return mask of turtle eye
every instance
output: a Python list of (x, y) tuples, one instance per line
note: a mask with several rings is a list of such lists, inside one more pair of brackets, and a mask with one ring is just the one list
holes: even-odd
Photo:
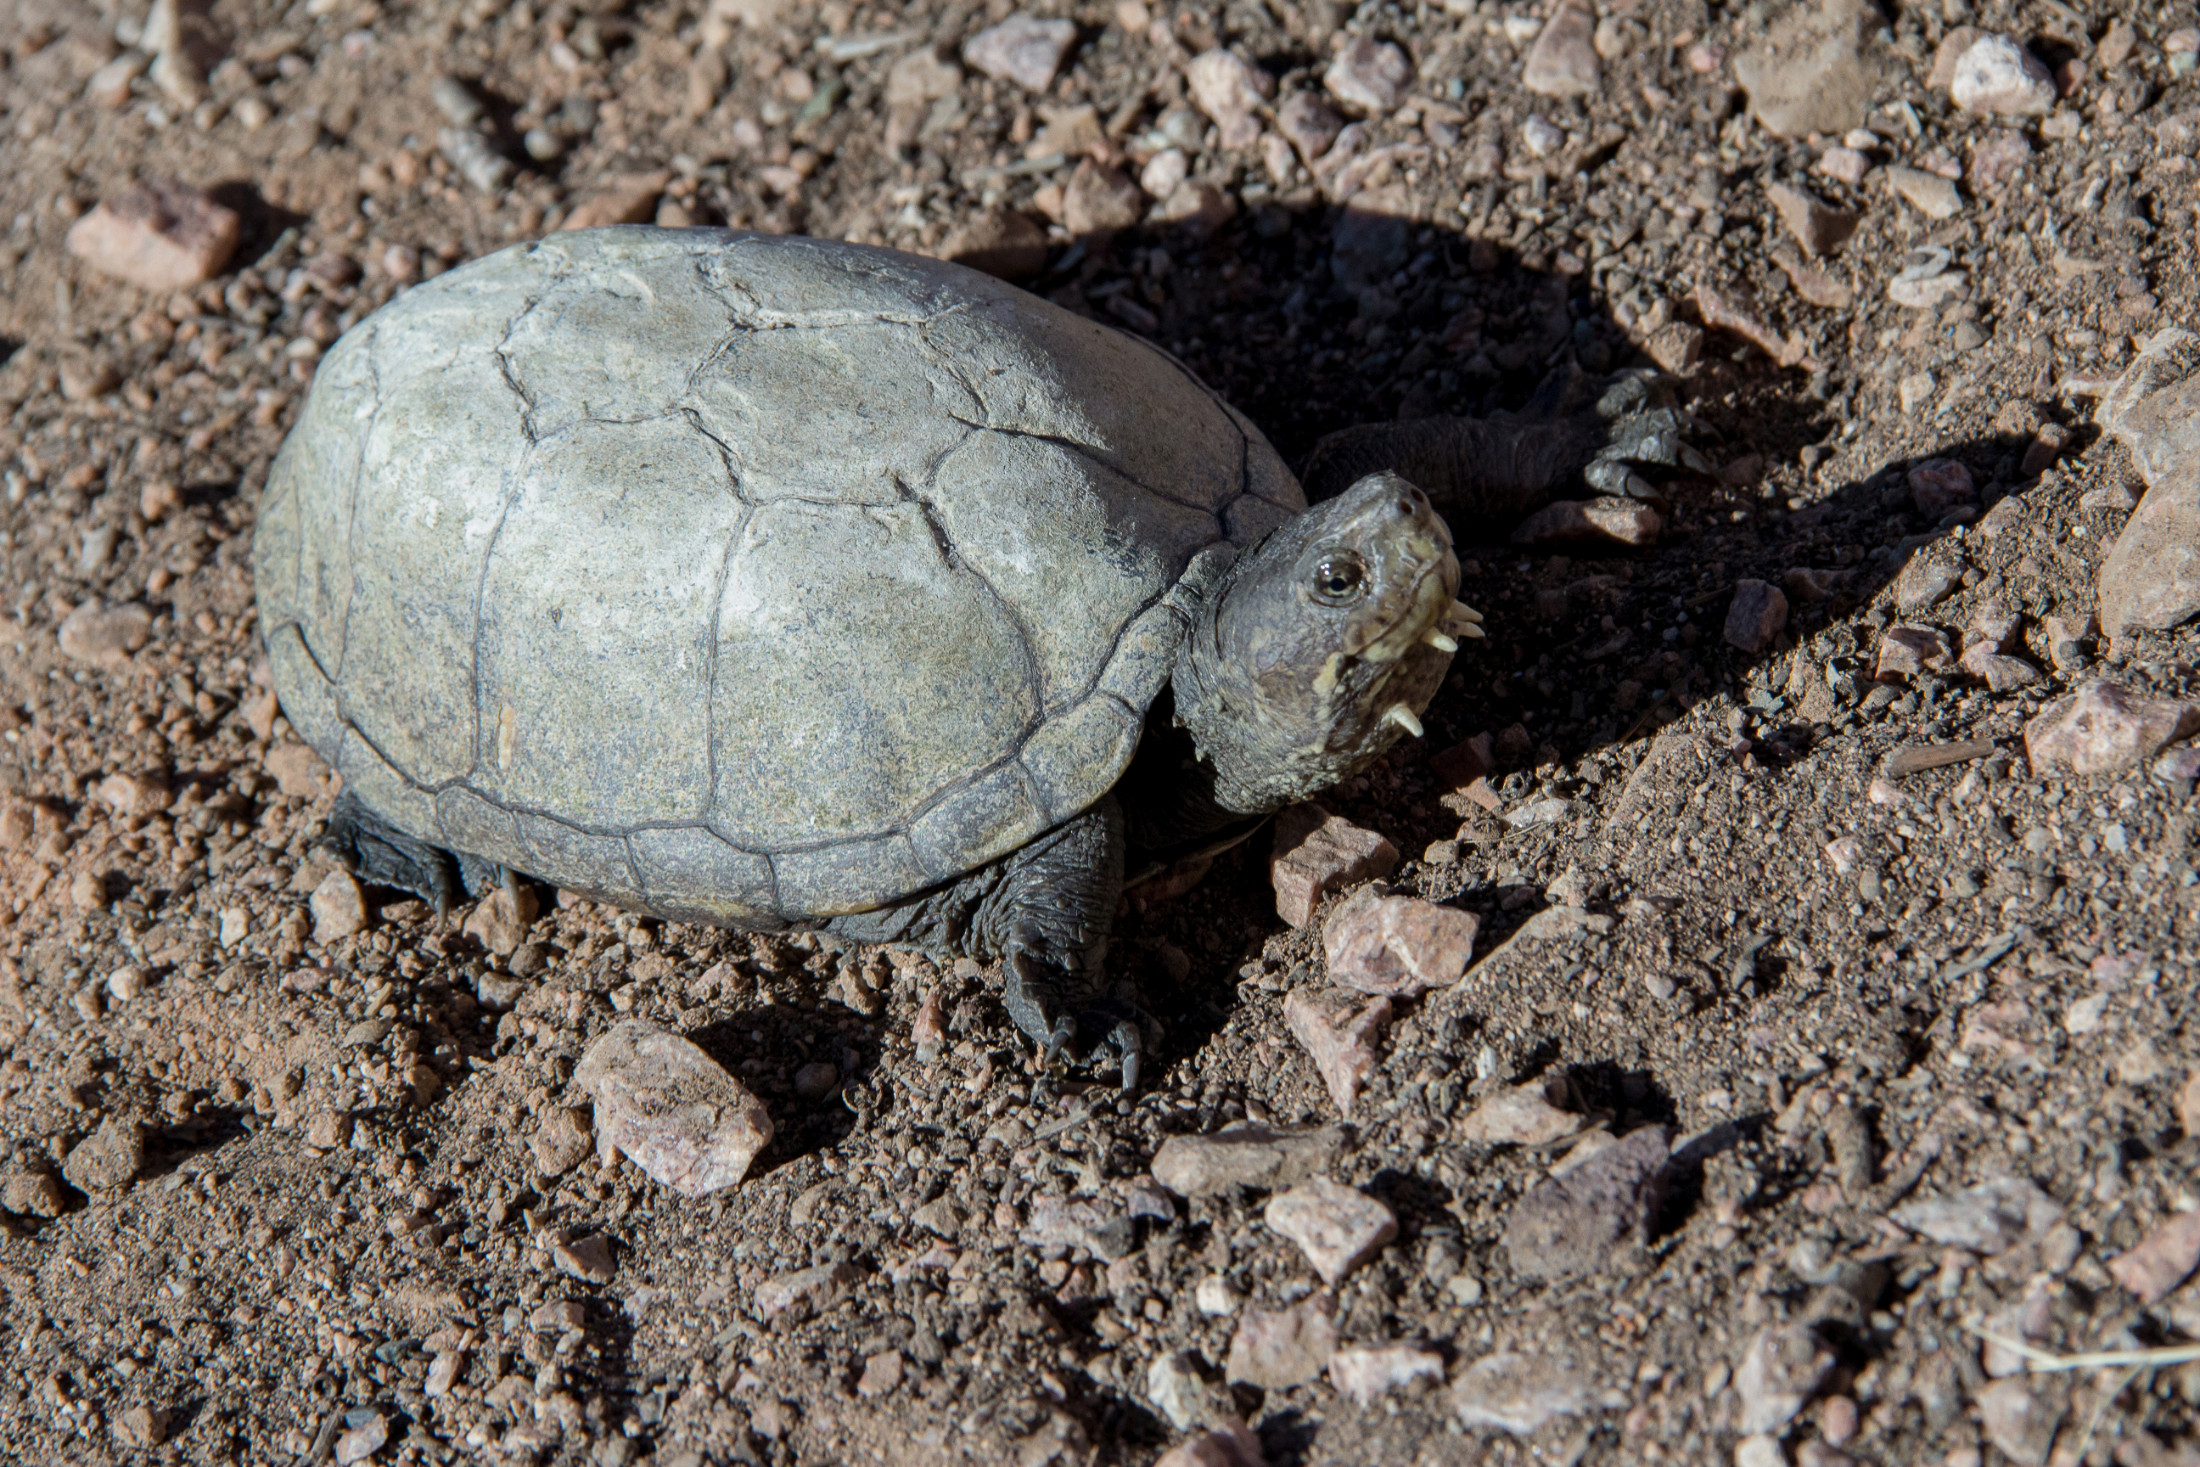
[(1314, 568), (1312, 590), (1316, 600), (1327, 606), (1344, 606), (1360, 599), (1366, 590), (1367, 576), (1365, 564), (1357, 554), (1345, 549), (1324, 554)]

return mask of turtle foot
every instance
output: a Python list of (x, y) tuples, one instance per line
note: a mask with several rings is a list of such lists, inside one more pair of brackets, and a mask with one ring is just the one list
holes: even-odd
[(1675, 403), (1669, 382), (1650, 370), (1627, 370), (1608, 379), (1593, 408), (1603, 442), (1583, 472), (1583, 480), (1598, 494), (1640, 500), (1657, 507), (1665, 502), (1658, 482), (1679, 473), (1710, 474), (1713, 465), (1691, 440), (1707, 433), (1705, 427)]
[(1071, 975), (1049, 965), (1028, 949), (1019, 948), (1010, 952), (1005, 967), (1004, 1005), (1019, 1029), (1038, 1047), (1042, 1065), (1050, 1068), (1064, 1057), (1083, 1063), (1101, 1063), (1112, 1053), (1125, 1091), (1136, 1089), (1150, 1018), (1132, 1004), (1092, 995), (1079, 1000), (1082, 984), (1071, 984)]

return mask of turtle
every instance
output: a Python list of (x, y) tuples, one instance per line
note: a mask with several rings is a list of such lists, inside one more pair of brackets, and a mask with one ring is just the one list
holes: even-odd
[(728, 230), (627, 226), (562, 233), (485, 256), (411, 288), (346, 332), (327, 353), (266, 481), (253, 550), (260, 635), (287, 721), (342, 777), (325, 837), (361, 879), (450, 905), (521, 875), (634, 911), (752, 931), (818, 930), (1000, 964), (1004, 1009), (1046, 1058), (1112, 1055), (1135, 1086), (1146, 1021), (1104, 981), (1108, 935), (1129, 868), (1226, 842), (1369, 765), (1419, 723), (1477, 615), (1455, 601), (1460, 575), (1449, 518), (1502, 523), (1583, 478), (1604, 492), (1653, 493), (1632, 466), (1675, 461), (1678, 422), (1640, 377), (1623, 379), (1590, 409), (1526, 422), (1437, 419), (1351, 430), (1316, 449), (1303, 487), (1255, 425), (1159, 346), (955, 264), (854, 243)]

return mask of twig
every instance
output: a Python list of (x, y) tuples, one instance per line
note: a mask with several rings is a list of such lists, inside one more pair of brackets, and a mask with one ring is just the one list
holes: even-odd
[(2028, 1363), (2031, 1373), (2048, 1373), (2095, 1369), (2133, 1368), (2151, 1370), (2200, 1360), (2200, 1344), (2078, 1353), (2066, 1355), (2042, 1349), (1975, 1326), (1966, 1325), (1967, 1330), (1982, 1339), (2020, 1357)]

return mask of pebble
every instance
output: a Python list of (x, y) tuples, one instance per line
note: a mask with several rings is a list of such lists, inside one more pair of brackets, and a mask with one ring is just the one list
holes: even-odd
[(1913, 615), (1935, 606), (1961, 584), (1961, 573), (1958, 567), (1918, 554), (1907, 562), (1898, 577), (1895, 589), (1898, 609), (1905, 615)]
[(1601, 497), (1586, 501), (1554, 501), (1524, 519), (1511, 534), (1513, 543), (1536, 547), (1585, 542), (1645, 547), (1654, 544), (1663, 527), (1662, 517), (1646, 503), (1614, 497)]
[(1916, 1199), (1894, 1208), (1888, 1216), (1903, 1227), (1940, 1244), (1992, 1256), (2046, 1231), (2062, 1219), (2062, 1208), (2027, 1179), (2003, 1178), (1979, 1184), (1949, 1197)]
[(1462, 1143), (1494, 1147), (1504, 1145), (1541, 1146), (1577, 1133), (1584, 1124), (1583, 1118), (1556, 1105), (1552, 1091), (1558, 1087), (1552, 1082), (1539, 1080), (1503, 1090), (1478, 1105), (1458, 1122), (1454, 1136)]
[(1345, 1133), (1336, 1127), (1277, 1129), (1256, 1125), (1243, 1125), (1200, 1136), (1173, 1136), (1165, 1140), (1154, 1156), (1151, 1168), (1154, 1179), (1176, 1195), (1191, 1198), (1211, 1196), (1238, 1188), (1271, 1189), (1291, 1186), (1325, 1170), (1341, 1149)]
[(1298, 929), (1308, 925), (1316, 908), (1331, 892), (1363, 880), (1387, 878), (1401, 862), (1399, 850), (1381, 835), (1357, 826), (1312, 802), (1290, 807), (1276, 816), (1270, 872), (1279, 916)]
[(62, 1173), (69, 1183), (85, 1193), (111, 1192), (129, 1186), (136, 1179), (145, 1162), (145, 1140), (143, 1127), (133, 1118), (112, 1115), (104, 1119), (96, 1131), (73, 1148), (63, 1162)]
[(555, 1244), (551, 1250), (553, 1263), (562, 1272), (581, 1281), (597, 1284), (608, 1284), (616, 1276), (616, 1265), (611, 1241), (601, 1233), (592, 1233), (580, 1238)]
[(1412, 998), (1458, 982), (1470, 962), (1479, 926), (1478, 916), (1408, 896), (1391, 895), (1379, 882), (1360, 887), (1336, 907), (1323, 926), (1323, 946), (1330, 980), (1363, 993)]
[(2113, 435), (2125, 444), (2149, 489), (2122, 529), (2098, 575), (2101, 626), (2113, 636), (2134, 629), (2167, 629), (2200, 614), (2200, 457), (2191, 450), (2189, 425), (2200, 411), (2200, 375), (2133, 399), (2150, 378), (2151, 356), (2144, 355), (2102, 404), (2100, 416)]
[(1897, 624), (1884, 633), (1877, 651), (1873, 675), (1876, 680), (1886, 682), (1915, 677), (1921, 672), (1943, 670), (1950, 665), (1953, 656), (1945, 635), (1931, 627)]
[(1761, 40), (1734, 59), (1735, 76), (1748, 95), (1751, 112), (1762, 125), (1779, 137), (1843, 133), (1864, 123), (1879, 78), (1874, 70), (1860, 54), (1864, 35), (1885, 23), (1867, 0), (1814, 0), (1791, 7), (1766, 29)]
[(1894, 303), (1910, 309), (1935, 310), (1961, 296), (1966, 288), (1969, 276), (1963, 271), (1946, 270), (1932, 275), (1914, 278), (1899, 275), (1889, 283), (1887, 295)]
[(2014, 39), (1998, 34), (1979, 37), (1956, 59), (1949, 82), (1951, 99), (1959, 109), (1976, 115), (1999, 116), (2044, 115), (2053, 109), (2058, 93), (2054, 78), (2047, 66)]
[(346, 1417), (347, 1429), (337, 1437), (334, 1447), (335, 1461), (342, 1467), (368, 1460), (386, 1445), (389, 1439), (388, 1420), (381, 1412), (367, 1412), (361, 1420), (353, 1422), (349, 1413)]
[(528, 930), (539, 914), (539, 899), (531, 883), (519, 882), (512, 886), (501, 886), (476, 904), (463, 923), (463, 933), (500, 957), (509, 957), (526, 939)]
[(1737, 582), (1722, 632), (1724, 642), (1747, 654), (1756, 654), (1768, 647), (1787, 625), (1790, 604), (1780, 589), (1763, 580), (1745, 578)]
[(1269, 1390), (1287, 1389), (1320, 1378), (1335, 1347), (1336, 1335), (1330, 1302), (1317, 1294), (1283, 1310), (1245, 1309), (1230, 1341), (1224, 1370), (1227, 1380)]
[(1827, 148), (1820, 156), (1815, 169), (1828, 177), (1851, 187), (1860, 186), (1872, 167), (1871, 159), (1863, 151), (1843, 146)]
[(1062, 223), (1070, 234), (1080, 239), (1102, 240), (1137, 224), (1143, 216), (1146, 198), (1136, 184), (1118, 169), (1087, 159), (1080, 162), (1064, 190)]
[(807, 1305), (814, 1309), (823, 1309), (845, 1298), (862, 1278), (861, 1271), (851, 1263), (843, 1261), (779, 1274), (760, 1282), (754, 1290), (753, 1301), (757, 1312), (766, 1319), (777, 1317), (798, 1305)]
[(1759, 1434), (1744, 1437), (1737, 1442), (1733, 1456), (1734, 1467), (1786, 1467), (1787, 1459), (1778, 1439), (1768, 1435)]
[(115, 970), (104, 980), (107, 994), (118, 1003), (126, 1004), (134, 1000), (144, 992), (146, 985), (145, 970), (135, 966), (126, 965)]
[(555, 1105), (544, 1108), (529, 1142), (538, 1174), (545, 1177), (559, 1176), (582, 1163), (595, 1148), (595, 1138), (587, 1116), (572, 1106)]
[(2064, 768), (2079, 774), (2111, 773), (2141, 765), (2168, 744), (2200, 731), (2200, 705), (2137, 693), (2112, 682), (2097, 679), (2084, 685), (2076, 693), (2050, 703), (2025, 726), (2026, 754), (2035, 773)]
[(2011, 691), (2040, 681), (2043, 675), (2038, 668), (2024, 658), (2000, 653), (1988, 645), (1980, 644), (1967, 649), (1959, 661), (1962, 670), (1987, 685), (1990, 691), (1998, 693)]
[(1538, 1184), (1511, 1209), (1504, 1226), (1503, 1242), (1513, 1269), (1526, 1277), (1554, 1279), (1634, 1270), (1647, 1244), (1648, 1227), (1662, 1198), (1670, 1147), (1670, 1132), (1657, 1125), (1634, 1130), (1569, 1171)]
[[(1210, 183), (1179, 182), (1147, 215), (1149, 225), (1168, 227), (1196, 242), (1211, 238), (1235, 215), (1235, 205), (1232, 196)], [(1133, 321), (1133, 328), (1150, 335), (1159, 324), (1141, 307), (1140, 312), (1146, 319)], [(1111, 298), (1111, 307), (1136, 304), (1121, 294)]]
[(99, 781), (92, 789), (92, 796), (122, 818), (144, 817), (171, 808), (175, 796), (164, 781), (145, 775), (113, 774)]
[(1546, 157), (1564, 147), (1568, 138), (1565, 131), (1540, 114), (1530, 114), (1521, 126), (1521, 143), (1532, 157)]
[(1194, 1350), (1180, 1350), (1156, 1356), (1146, 1372), (1146, 1399), (1179, 1431), (1207, 1427), (1231, 1414), (1230, 1399), (1219, 1383), (1213, 1380), (1207, 1362)]
[(1274, 92), (1274, 79), (1233, 52), (1218, 47), (1193, 58), (1184, 69), (1192, 102), (1216, 124), (1222, 147), (1234, 150), (1248, 147), (1261, 135), (1259, 113)]
[(1340, 988), (1296, 988), (1284, 997), (1283, 1013), (1288, 1029), (1307, 1052), (1342, 1116), (1349, 1119), (1361, 1087), (1379, 1064), (1379, 1042), (1393, 1015), (1393, 1004), (1388, 997), (1366, 998)]
[(2063, 1414), (2062, 1406), (2050, 1400), (2025, 1376), (2014, 1376), (1996, 1383), (1980, 1393), (1977, 1403), (1980, 1422), (1989, 1440), (2018, 1467), (2045, 1467)]
[(1397, 1218), (1387, 1205), (1355, 1189), (1325, 1178), (1316, 1178), (1272, 1197), (1263, 1212), (1263, 1221), (1272, 1230), (1296, 1243), (1325, 1283), (1333, 1287), (1369, 1259), (1398, 1234)]
[(1047, 263), (1048, 243), (1045, 229), (1027, 216), (1009, 208), (986, 209), (956, 227), (939, 246), (938, 257), (1011, 282), (1028, 279), (1040, 273)]
[(1328, 1373), (1335, 1389), (1363, 1407), (1396, 1390), (1424, 1380), (1442, 1382), (1445, 1373), (1443, 1357), (1431, 1351), (1412, 1346), (1396, 1345), (1375, 1347), (1349, 1347), (1335, 1351), (1328, 1361)]
[(1052, 83), (1078, 38), (1075, 23), (1065, 19), (1045, 19), (1022, 13), (969, 37), (960, 52), (964, 64), (984, 75), (1014, 83), (1032, 92), (1044, 92)]
[(275, 778), (279, 790), (285, 797), (311, 800), (326, 790), (331, 771), (312, 748), (302, 743), (290, 742), (272, 747), (263, 760), (267, 772)]
[(1668, 323), (1652, 332), (1642, 343), (1643, 349), (1662, 370), (1672, 375), (1681, 376), (1690, 373), (1700, 360), (1704, 334), (1700, 328), (1690, 323), (1676, 321)]
[(134, 602), (108, 607), (95, 600), (79, 605), (64, 619), (58, 631), (58, 645), (64, 655), (79, 663), (115, 665), (144, 647), (150, 638), (153, 616), (145, 606)]
[(227, 266), (242, 233), (240, 216), (204, 192), (171, 180), (150, 180), (103, 201), (71, 227), (65, 240), (69, 252), (100, 272), (157, 293), (184, 290), (211, 280)]
[(775, 1132), (764, 1104), (692, 1042), (643, 1022), (629, 1018), (612, 1027), (590, 1045), (573, 1077), (594, 1099), (596, 1125), (606, 1141), (655, 1180), (692, 1199), (738, 1184)]
[(1936, 174), (1913, 168), (1890, 165), (1884, 172), (1888, 186), (1926, 217), (1935, 220), (1946, 220), (1961, 212), (1963, 206), (1961, 196), (1953, 182)]
[(2200, 1213), (2182, 1213), (2173, 1215), (2146, 1235), (2139, 1243), (2107, 1264), (2108, 1271), (2118, 1284), (2149, 1306), (2181, 1284), (2200, 1264)]
[(1206, 1431), (1177, 1444), (1155, 1461), (1154, 1467), (1266, 1467), (1266, 1460), (1258, 1439), (1242, 1422), (1233, 1417), (1215, 1430)]
[(347, 1112), (333, 1110), (317, 1112), (308, 1122), (304, 1132), (304, 1140), (308, 1145), (324, 1151), (339, 1149), (350, 1144), (353, 1128), (353, 1119)]
[(1831, 253), (1855, 231), (1862, 217), (1858, 213), (1831, 208), (1805, 190), (1777, 182), (1768, 182), (1765, 190), (1782, 221), (1804, 250), (1813, 257), (1820, 257)]
[(1021, 1233), (1023, 1241), (1035, 1247), (1078, 1247), (1110, 1262), (1128, 1256), (1135, 1238), (1127, 1213), (1096, 1199), (1071, 1199), (1044, 1193), (1031, 1199), (1027, 1221)]
[(1293, 94), (1277, 109), (1276, 120), (1277, 130), (1309, 164), (1324, 154), (1336, 140), (1344, 126), (1343, 120), (1315, 94), (1301, 91)]
[(1380, 117), (1397, 108), (1415, 77), (1414, 64), (1403, 50), (1390, 42), (1379, 42), (1366, 35), (1353, 36), (1335, 56), (1322, 76), (1327, 91), (1344, 105), (1366, 115)]
[(1792, 1323), (1760, 1330), (1746, 1346), (1732, 1380), (1739, 1404), (1735, 1428), (1750, 1435), (1774, 1432), (1793, 1419), (1822, 1386), (1838, 1361), (1809, 1325)]
[(1897, 385), (1898, 400), (1904, 415), (1912, 416), (1932, 402), (1938, 383), (1933, 373), (1927, 370), (1920, 370), (1902, 376)]
[(314, 889), (308, 901), (314, 924), (313, 941), (323, 947), (366, 930), (369, 923), (364, 891), (357, 880), (347, 871), (339, 868), (329, 872)]
[(1230, 1284), (1225, 1275), (1211, 1274), (1200, 1280), (1194, 1291), (1195, 1306), (1201, 1314), (1211, 1317), (1227, 1317), (1235, 1313), (1244, 1301), (1242, 1294)]
[(501, 198), (511, 182), (515, 170), (513, 164), (501, 154), (478, 132), (470, 128), (448, 127), (438, 130), (438, 149), (449, 163), (478, 191), (494, 199)]
[(1190, 163), (1184, 151), (1177, 148), (1168, 148), (1154, 155), (1142, 168), (1139, 179), (1140, 188), (1155, 199), (1166, 198), (1185, 182), (1189, 175)]
[(165, 1408), (150, 1406), (142, 1403), (125, 1410), (116, 1420), (117, 1434), (125, 1444), (144, 1451), (160, 1446), (166, 1441), (171, 1422), (170, 1412)]
[(799, 1067), (793, 1077), (793, 1087), (797, 1096), (803, 1100), (818, 1101), (830, 1095), (839, 1082), (839, 1071), (833, 1063), (814, 1060)]
[(1521, 1437), (1532, 1434), (1556, 1419), (1626, 1405), (1625, 1395), (1597, 1387), (1593, 1374), (1574, 1359), (1557, 1353), (1529, 1355), (1508, 1350), (1481, 1357), (1459, 1373), (1451, 1390), (1451, 1404), (1456, 1417), (1467, 1427), (1493, 1427)]
[(1600, 89), (1599, 57), (1595, 46), (1597, 18), (1588, 0), (1560, 0), (1527, 55), (1521, 85), (1532, 94), (1563, 98), (1595, 95)]
[[(559, 226), (560, 232), (648, 222), (654, 219), (661, 196), (670, 179), (669, 173), (656, 171), (648, 173), (615, 178), (574, 208)], [(395, 278), (404, 278), (395, 271), (387, 271)]]
[(61, 1215), (68, 1207), (67, 1193), (59, 1178), (46, 1170), (20, 1170), (0, 1177), (0, 1208), (22, 1216), (53, 1218)]
[(905, 1374), (905, 1360), (898, 1349), (889, 1349), (866, 1357), (864, 1368), (856, 1384), (857, 1394), (864, 1399), (876, 1399), (889, 1395), (900, 1386)]
[(1913, 501), (1921, 514), (1929, 520), (1937, 521), (1957, 506), (1974, 502), (1976, 498), (1975, 484), (1969, 469), (1959, 461), (1937, 458), (1927, 460), (1912, 467), (1905, 476)]

